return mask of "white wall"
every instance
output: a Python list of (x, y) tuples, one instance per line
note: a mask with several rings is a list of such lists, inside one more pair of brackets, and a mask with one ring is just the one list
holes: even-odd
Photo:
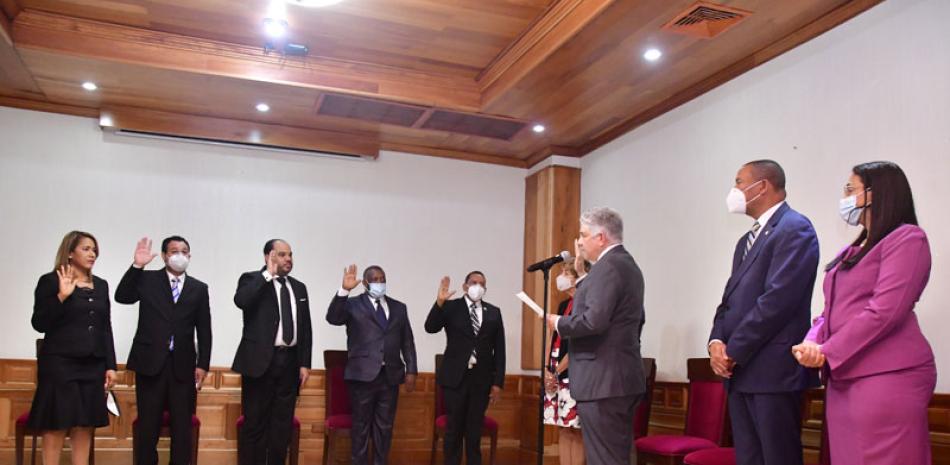
[[(0, 107), (0, 242), (5, 248), (0, 265), (0, 290), (5, 298), (0, 316), (0, 358), (32, 358), (36, 334), (29, 324), (37, 276), (50, 270), (61, 237), (71, 229), (87, 230), (98, 237), (102, 254), (94, 272), (115, 286), (130, 263), (137, 238), (147, 235), (155, 239), (155, 250), (166, 235), (181, 234), (192, 243), (192, 263), (189, 272), (210, 285), (214, 336), (211, 364), (229, 367), (239, 341), (242, 321), (232, 299), (239, 273), (263, 266), (262, 245), (268, 238), (281, 237), (292, 245), (295, 255), (294, 275), (308, 285), (315, 334), (314, 367), (322, 367), (322, 350), (345, 348), (345, 331), (325, 323), (326, 304), (339, 286), (345, 264), (381, 264), (387, 272), (390, 296), (408, 303), (422, 371), (433, 371), (433, 355), (444, 348), (444, 334), (428, 335), (422, 327), (442, 276), (449, 275), (457, 289), (466, 272), (477, 268), (487, 273), (487, 300), (501, 306), (507, 325), (509, 372), (520, 373), (520, 306), (513, 296), (521, 287), (522, 273), (525, 170), (397, 153), (383, 153), (376, 162), (338, 160), (291, 154), (129, 138), (102, 134), (93, 120)], [(125, 362), (137, 319), (137, 307), (112, 304), (118, 361)], [(148, 268), (160, 267), (158, 257)]]
[[(789, 204), (813, 220), (820, 240), (823, 264), (856, 235), (857, 229), (848, 227), (837, 217), (837, 203), (853, 164), (880, 159), (894, 160), (905, 170), (913, 187), (919, 220), (929, 235), (934, 259), (931, 280), (917, 309), (924, 331), (935, 350), (940, 375), (937, 391), (950, 392), (950, 383), (944, 375), (950, 368), (950, 340), (940, 333), (950, 324), (950, 256), (950, 219), (947, 215), (950, 186), (950, 31), (942, 21), (950, 15), (950, 2), (943, 0), (889, 0), (847, 23), (636, 130), (583, 159), (582, 207), (610, 204), (624, 214), (626, 243), (645, 273), (647, 322), (644, 332), (644, 355), (658, 357), (659, 379), (685, 380), (685, 358), (705, 356), (705, 346), (713, 315), (729, 273), (734, 243), (753, 223), (748, 217), (726, 214), (724, 200), (738, 168), (746, 161), (766, 157), (779, 161), (787, 171)], [(821, 312), (820, 273), (812, 313)]]

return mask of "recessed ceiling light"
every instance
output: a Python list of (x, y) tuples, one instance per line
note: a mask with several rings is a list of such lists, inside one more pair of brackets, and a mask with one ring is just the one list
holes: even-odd
[(94, 91), (98, 89), (98, 87), (94, 82), (88, 81), (87, 82), (83, 82), (82, 85), (83, 89), (87, 90), (88, 91)]
[(277, 39), (286, 35), (289, 26), (286, 20), (273, 18), (264, 18), (264, 31), (267, 36), (273, 39)]
[(546, 129), (544, 125), (540, 124), (536, 124), (532, 127), (532, 131), (536, 133), (541, 133), (545, 131)]
[(255, 108), (260, 112), (268, 112), (270, 109), (269, 105), (265, 103), (258, 103)]
[(647, 61), (655, 61), (659, 59), (662, 55), (661, 51), (655, 48), (651, 48), (644, 53), (643, 56)]
[(342, 2), (344, 0), (285, 0), (290, 4), (297, 5), (305, 7), (324, 7), (334, 5)]

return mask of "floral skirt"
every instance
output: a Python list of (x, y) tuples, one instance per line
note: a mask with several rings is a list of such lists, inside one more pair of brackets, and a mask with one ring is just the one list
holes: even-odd
[(545, 399), (543, 416), (544, 424), (564, 427), (581, 428), (580, 421), (577, 412), (576, 401), (571, 397), (569, 387), (569, 378), (564, 378), (563, 380), (559, 380), (558, 389), (555, 393), (545, 393)]

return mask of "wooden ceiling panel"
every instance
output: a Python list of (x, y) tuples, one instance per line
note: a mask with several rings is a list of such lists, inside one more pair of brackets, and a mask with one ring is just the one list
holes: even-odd
[[(713, 38), (705, 39), (663, 30), (663, 26), (696, 4), (694, 0), (349, 0), (321, 10), (288, 6), (291, 40), (310, 46), (309, 58), (264, 54), (261, 22), (269, 0), (0, 0), (0, 70), (0, 104), (85, 115), (104, 107), (163, 112), (162, 127), (175, 127), (167, 120), (181, 114), (182, 121), (202, 121), (215, 132), (232, 123), (244, 133), (256, 125), (273, 131), (274, 141), (313, 130), (349, 136), (378, 148), (526, 167), (552, 154), (580, 156), (867, 10), (883, 0), (713, 0), (751, 14)], [(320, 115), (320, 97), (331, 94), (376, 102), (369, 105), (337, 105)], [(649, 46), (663, 50), (662, 60), (649, 64), (641, 56)], [(83, 80), (97, 81), (101, 90), (90, 94), (79, 87)], [(523, 128), (537, 121), (548, 128), (542, 135)], [(511, 125), (492, 127), (480, 118), (496, 118)], [(260, 101), (270, 104), (270, 113), (258, 113), (253, 107)]]
[[(305, 8), (288, 4), (289, 40), (309, 46), (314, 56), (453, 75), (462, 75), (472, 78), (509, 44), (550, 4), (552, 0), (348, 0), (340, 4), (323, 8)], [(263, 46), (264, 40), (262, 24), (270, 0), (19, 0), (22, 7), (89, 19), (152, 29), (158, 31), (251, 46)]]
[[(751, 10), (753, 14), (733, 29), (710, 41), (661, 31), (661, 25), (692, 4), (692, 0), (676, 1), (617, 2), (522, 80), (501, 100), (487, 107), (486, 111), (514, 116), (531, 115), (546, 122), (553, 134), (552, 144), (579, 147), (608, 130), (604, 125), (606, 119), (625, 120), (648, 110), (721, 70), (743, 60), (768, 44), (777, 42), (847, 2), (843, 0), (798, 0), (792, 12), (787, 2), (766, 2), (750, 0), (730, 2), (730, 6)], [(654, 63), (646, 62), (641, 55), (648, 47), (656, 47), (664, 51), (663, 59)], [(652, 18), (638, 23), (636, 18)]]

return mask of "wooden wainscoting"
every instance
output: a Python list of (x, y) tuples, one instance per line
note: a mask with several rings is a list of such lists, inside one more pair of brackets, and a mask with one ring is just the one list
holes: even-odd
[[(199, 455), (199, 465), (232, 465), (237, 463), (237, 433), (235, 423), (240, 414), (240, 376), (226, 368), (213, 366), (206, 383), (198, 397), (197, 413), (202, 422)], [(500, 422), (497, 465), (513, 465), (523, 463), (535, 463), (535, 452), (538, 379), (528, 376), (506, 376), (506, 388), (500, 403), (489, 408), (488, 414)], [(398, 465), (428, 464), (434, 430), (434, 402), (435, 382), (433, 373), (420, 373), (416, 391), (411, 393), (401, 392), (399, 402), (390, 464)], [(15, 424), (16, 417), (29, 410), (35, 386), (36, 365), (34, 360), (0, 359), (0, 464), (13, 463)], [(121, 418), (113, 418), (110, 425), (96, 430), (96, 465), (126, 465), (131, 463), (132, 434), (131, 423), (136, 415), (133, 372), (124, 371), (120, 365), (118, 383), (114, 390), (122, 413)], [(301, 420), (300, 464), (320, 464), (322, 460), (325, 381), (324, 370), (315, 370), (301, 391), (295, 414)], [(546, 432), (545, 463), (556, 463), (556, 432), (552, 429)], [(349, 463), (349, 446), (344, 440), (342, 446), (332, 458), (331, 463)], [(159, 442), (160, 461), (167, 461), (168, 439)], [(28, 464), (31, 439), (27, 438), (26, 451)], [(488, 439), (483, 441), (483, 450), (487, 457)], [(437, 453), (440, 464), (441, 450)]]
[[(688, 396), (688, 383), (657, 382), (655, 387), (649, 434), (682, 434), (684, 427)], [(929, 409), (930, 434), (933, 457), (933, 465), (950, 465), (950, 393), (936, 393), (931, 401)], [(808, 395), (802, 434), (805, 459), (805, 463), (818, 463), (818, 456), (824, 412), (824, 401), (821, 391), (810, 391)]]

